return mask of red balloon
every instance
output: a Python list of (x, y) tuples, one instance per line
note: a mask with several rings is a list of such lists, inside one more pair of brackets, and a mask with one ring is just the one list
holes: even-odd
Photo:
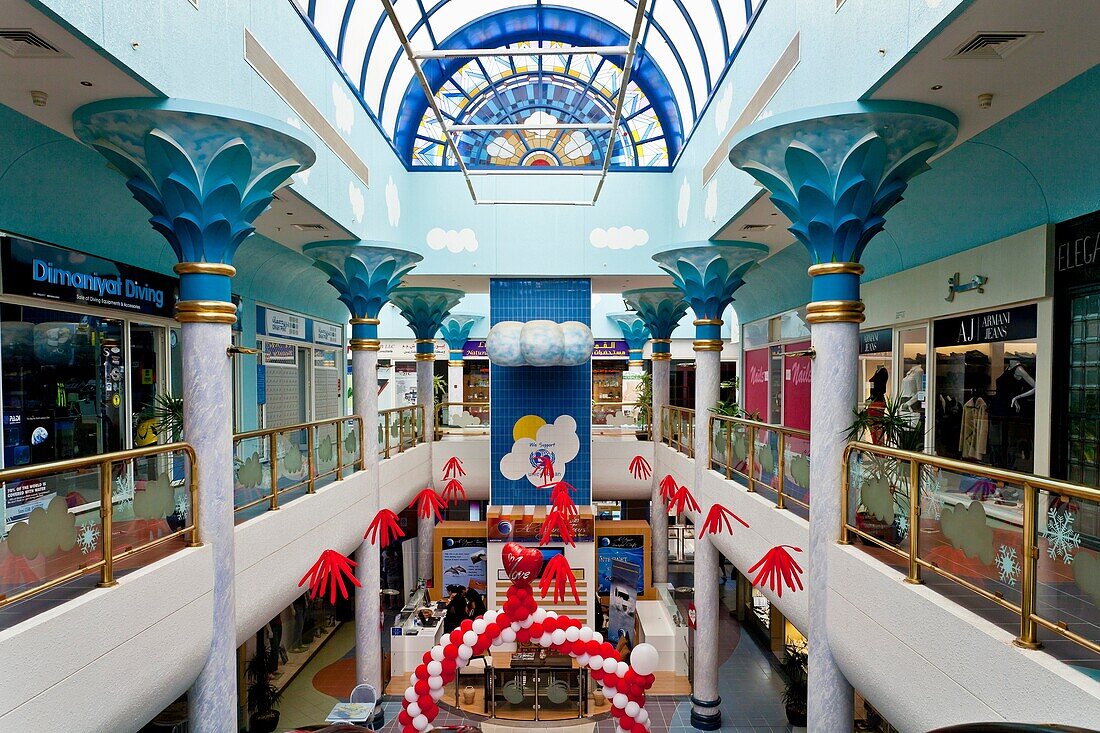
[(488, 639), (492, 640), (496, 638), (500, 635), (501, 631), (501, 627), (496, 623), (491, 623), (486, 626), (485, 635)]
[(634, 701), (638, 703), (640, 707), (644, 707), (646, 699), (644, 694), (640, 694)]
[(458, 628), (457, 628), (451, 632), (449, 637), (451, 642), (456, 645), (460, 645), (462, 643), (464, 634), (465, 632)]
[(647, 730), (644, 724), (639, 723), (635, 723), (632, 729), (633, 733), (646, 733)]
[(531, 625), (528, 629), (529, 636), (533, 638), (537, 638), (541, 636), (544, 630), (542, 624), (536, 622)]
[(584, 652), (592, 656), (599, 654), (600, 644), (594, 640), (589, 641), (584, 643)]
[(473, 621), (470, 619), (464, 619), (460, 624), (459, 628), (464, 632), (472, 630), (473, 625)]
[(457, 664), (454, 658), (446, 658), (441, 662), (444, 679), (454, 675), (457, 668)]
[(440, 710), (434, 702), (429, 700), (426, 707), (421, 704), (421, 711), (427, 718), (430, 721), (434, 720)]
[(655, 675), (651, 673), (647, 675), (642, 676), (643, 684), (644, 688), (647, 689), (653, 685), (655, 681)]
[(429, 694), (430, 688), (427, 680), (420, 679), (416, 682), (414, 686), (414, 690), (418, 696), (423, 696)]
[(444, 647), (444, 663), (448, 660), (453, 660), (457, 657), (458, 647), (453, 642)]
[(417, 729), (410, 724), (407, 724), (403, 729), (402, 733), (417, 733)]
[(429, 676), (427, 672), (426, 665), (422, 664), (417, 666), (414, 672), (415, 677), (421, 680), (426, 680)]
[(410, 726), (412, 722), (412, 718), (406, 710), (402, 709), (398, 716), (398, 722), (403, 726)]

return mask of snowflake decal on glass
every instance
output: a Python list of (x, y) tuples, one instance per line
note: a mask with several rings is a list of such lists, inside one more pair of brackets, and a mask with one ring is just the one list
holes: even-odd
[(90, 524), (86, 524), (79, 529), (77, 539), (78, 544), (83, 554), (87, 555), (97, 548), (100, 537), (100, 530), (98, 525)]
[(1018, 556), (1016, 548), (1001, 545), (995, 558), (994, 565), (998, 569), (1000, 581), (1010, 586), (1016, 585), (1021, 573), (1021, 568), (1018, 561)]
[(944, 505), (942, 496), (939, 490), (939, 483), (937, 475), (927, 472), (922, 472), (920, 483), (921, 506), (926, 507), (934, 519), (939, 520)]
[(189, 515), (190, 503), (189, 499), (187, 495), (180, 495), (175, 500), (174, 509), (174, 513), (182, 519), (186, 519)]
[(1040, 535), (1048, 540), (1048, 556), (1052, 559), (1061, 558), (1065, 564), (1073, 564), (1073, 551), (1080, 546), (1080, 536), (1073, 528), (1075, 515), (1068, 510), (1059, 510), (1052, 507), (1048, 512), (1047, 526), (1045, 530), (1039, 531)]
[(123, 475), (116, 478), (112, 487), (112, 499), (119, 509), (128, 509), (132, 510), (133, 506), (135, 489), (134, 482), (130, 476)]
[(907, 515), (900, 514), (895, 516), (895, 520), (894, 523), (900, 539), (905, 537), (909, 528), (909, 521)]

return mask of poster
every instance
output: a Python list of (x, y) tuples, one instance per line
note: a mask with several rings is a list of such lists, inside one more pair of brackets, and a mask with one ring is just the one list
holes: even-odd
[[(786, 427), (809, 430), (810, 426), (810, 401), (812, 360), (810, 356), (785, 356), (784, 372), (783, 423)], [(787, 353), (810, 349), (810, 341), (787, 344), (785, 349)]]
[(13, 481), (6, 484), (6, 522), (9, 526), (19, 521), (26, 520), (33, 510), (40, 507), (45, 509), (52, 499), (56, 497), (56, 492), (48, 488), (47, 483), (43, 478), (38, 480)]
[(486, 557), (487, 553), (486, 541), (481, 538), (455, 537), (443, 537), (442, 545), (443, 586), (459, 585), (465, 587), (472, 587), (480, 592), (484, 593), (487, 587)]
[[(644, 568), (644, 538), (638, 535), (612, 535), (600, 537), (597, 554), (598, 594), (602, 596), (609, 594), (612, 581), (612, 567), (614, 559), (629, 562), (640, 568)], [(639, 572), (636, 587), (637, 594), (644, 593), (644, 576)]]
[(768, 347), (745, 351), (744, 363), (744, 410), (749, 416), (756, 415), (762, 420), (767, 420), (769, 413), (769, 397), (768, 380), (770, 351)]
[(417, 377), (415, 364), (397, 363), (394, 368), (395, 407), (417, 405)]
[(625, 560), (613, 559), (611, 563), (611, 586), (607, 632), (606, 639), (613, 644), (617, 644), (621, 635), (625, 633), (631, 647), (635, 646), (635, 618), (637, 598), (637, 585), (640, 581), (641, 566)]

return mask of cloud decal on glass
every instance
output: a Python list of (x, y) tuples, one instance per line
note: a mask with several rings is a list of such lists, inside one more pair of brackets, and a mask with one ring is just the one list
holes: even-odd
[(349, 182), (348, 189), (349, 200), (354, 218), (357, 223), (362, 223), (365, 213), (365, 198), (362, 190), (353, 182)]
[(391, 175), (385, 188), (385, 198), (389, 223), (393, 227), (397, 227), (400, 221), (401, 209), (400, 199), (398, 189)]
[(513, 480), (527, 479), (534, 486), (549, 486), (564, 479), (568, 463), (576, 457), (579, 451), (580, 443), (577, 433), (576, 421), (568, 415), (559, 416), (553, 423), (547, 423), (535, 415), (520, 418), (513, 431), (515, 441), (510, 452), (501, 459), (499, 467), (504, 477)]
[(635, 229), (629, 226), (601, 228), (594, 228), (590, 234), (590, 242), (594, 247), (602, 249), (626, 250), (645, 245), (649, 240), (648, 232), (644, 229)]
[(683, 177), (679, 193), (677, 211), (677, 218), (680, 228), (687, 225), (691, 194), (690, 186), (686, 177)]
[(571, 133), (567, 136), (564, 148), (564, 155), (570, 160), (575, 160), (586, 157), (592, 154), (593, 150), (593, 146), (587, 135), (582, 131), (576, 131)]
[(451, 253), (472, 252), (478, 250), (478, 243), (474, 230), (467, 228), (460, 230), (447, 230), (437, 227), (429, 231), (426, 238), (427, 245), (433, 250), (439, 251), (445, 249)]
[(350, 97), (341, 86), (339, 82), (335, 81), (332, 84), (332, 97), (334, 108), (334, 117), (337, 128), (347, 135), (351, 134), (354, 121), (354, 103)]
[(504, 158), (512, 158), (516, 153), (516, 148), (508, 139), (502, 136), (497, 136), (487, 144), (486, 151), (491, 157)]

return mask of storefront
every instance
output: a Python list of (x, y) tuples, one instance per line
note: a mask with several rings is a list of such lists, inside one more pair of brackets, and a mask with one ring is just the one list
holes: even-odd
[(344, 327), (259, 304), (256, 308), (257, 345), (261, 352), (257, 362), (257, 400), (261, 425), (267, 428), (287, 426), (309, 421), (335, 418), (343, 413), (344, 395)]
[[(489, 404), (489, 362), (484, 339), (479, 340), (468, 340), (464, 345), (463, 356), (462, 402)], [(485, 424), (489, 422), (489, 411), (487, 406), (478, 408), (468, 406), (465, 410)]]
[(777, 316), (745, 325), (743, 330), (744, 358), (745, 365), (742, 382), (742, 406), (746, 413), (762, 421), (805, 430), (809, 429), (810, 413), (811, 358), (808, 353), (810, 346), (808, 325), (805, 320), (805, 309), (797, 309)]

